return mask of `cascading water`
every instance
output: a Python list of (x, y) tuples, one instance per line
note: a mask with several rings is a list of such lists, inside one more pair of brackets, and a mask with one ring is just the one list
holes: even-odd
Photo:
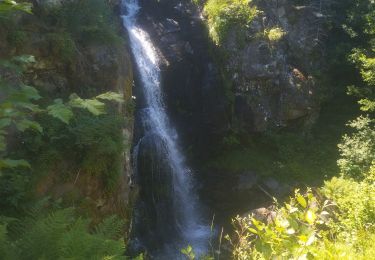
[[(161, 76), (158, 55), (147, 33), (138, 26), (136, 19), (140, 8), (137, 0), (123, 0), (123, 5), (126, 10), (126, 15), (123, 15), (123, 22), (128, 32), (132, 51), (139, 75), (139, 79), (144, 99), (144, 107), (140, 109), (138, 115), (143, 131), (143, 136), (133, 150), (136, 175), (141, 175), (138, 165), (142, 159), (140, 155), (143, 146), (151, 147), (151, 155), (145, 156), (148, 164), (152, 164), (145, 173), (151, 176), (141, 176), (135, 177), (142, 180), (147, 179), (147, 187), (143, 187), (141, 182), (141, 198), (143, 206), (139, 206), (137, 224), (144, 234), (145, 239), (158, 241), (144, 242), (141, 235), (137, 239), (145, 245), (146, 249), (150, 250), (155, 258), (167, 259), (177, 259), (181, 248), (190, 245), (198, 252), (204, 252), (206, 247), (210, 231), (208, 227), (202, 224), (192, 183), (192, 175), (190, 170), (186, 165), (184, 158), (177, 146), (177, 136), (175, 131), (171, 126), (164, 105), (161, 90)], [(154, 249), (150, 249), (150, 243), (154, 243)], [(149, 224), (150, 220), (157, 224)], [(153, 191), (147, 193), (147, 189)], [(166, 185), (170, 187), (161, 186)]]

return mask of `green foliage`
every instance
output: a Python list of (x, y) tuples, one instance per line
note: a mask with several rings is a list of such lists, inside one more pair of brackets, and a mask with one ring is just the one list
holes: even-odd
[(251, 0), (208, 0), (204, 8), (205, 13), (208, 17), (208, 22), (209, 32), (211, 37), (215, 44), (221, 45), (225, 39), (229, 30), (234, 29), (241, 31), (241, 33), (244, 33), (243, 30), (250, 26), (252, 21), (256, 18), (259, 13), (259, 11), (256, 6), (253, 5)]
[[(0, 203), (2, 208), (9, 209), (17, 207), (25, 198), (31, 180), (46, 171), (53, 166), (45, 161), (48, 157), (51, 162), (66, 153), (65, 147), (75, 151), (77, 144), (79, 153), (75, 160), (81, 159), (80, 164), (92, 174), (108, 178), (104, 181), (109, 187), (114, 186), (121, 169), (121, 156), (123, 149), (123, 142), (121, 133), (122, 121), (114, 116), (103, 116), (107, 111), (107, 103), (113, 101), (123, 103), (122, 95), (111, 92), (103, 93), (92, 99), (82, 99), (75, 94), (71, 95), (70, 100), (64, 103), (62, 99), (56, 99), (53, 104), (42, 107), (40, 103), (46, 103), (35, 88), (24, 84), (21, 79), (24, 71), (28, 65), (35, 62), (34, 56), (19, 56), (9, 60), (2, 60), (0, 68), (6, 72), (0, 76), (0, 87), (2, 94), (0, 105), (0, 179), (1, 194), (4, 199)], [(22, 140), (22, 149), (7, 150), (8, 139), (13, 139), (19, 136), (27, 137)], [(100, 114), (101, 118), (94, 118)], [(44, 171), (39, 166), (43, 165)], [(96, 159), (101, 157), (101, 161)], [(19, 132), (14, 131), (16, 128)], [(30, 175), (31, 172), (36, 174)]]
[[(70, 35), (72, 39), (83, 45), (91, 42), (109, 44), (119, 44), (124, 41), (118, 36), (118, 25), (113, 18), (112, 11), (107, 1), (103, 0), (83, 0), (79, 1), (65, 1), (62, 6), (54, 10), (50, 10), (48, 14), (47, 19), (54, 21), (57, 28)], [(66, 36), (65, 39), (69, 39)]]
[(0, 17), (11, 13), (15, 11), (21, 11), (29, 13), (31, 13), (31, 9), (32, 5), (29, 3), (24, 3), (26, 2), (21, 3), (11, 0), (2, 0), (0, 3)]
[(234, 259), (270, 259), (276, 257), (280, 257), (288, 259), (294, 259), (300, 257), (307, 257), (315, 255), (314, 245), (320, 235), (319, 230), (320, 226), (325, 225), (328, 213), (325, 209), (328, 204), (328, 200), (321, 204), (309, 189), (305, 195), (300, 194), (297, 189), (294, 197), (283, 207), (281, 207), (276, 210), (274, 219), (268, 224), (263, 223), (251, 216), (242, 218), (238, 216), (233, 222), (236, 232), (235, 238), (227, 237), (234, 247), (233, 253)]
[(195, 254), (191, 246), (190, 245), (185, 248), (181, 250), (181, 253), (187, 257), (187, 259), (192, 260), (196, 259), (195, 258)]
[(61, 99), (56, 99), (54, 102), (54, 104), (47, 107), (47, 113), (53, 117), (57, 118), (58, 119), (67, 124), (68, 124), (71, 119), (73, 116), (73, 114), (72, 109), (65, 105)]
[[(374, 199), (375, 188), (373, 183), (364, 184), (342, 179), (334, 179), (323, 188), (323, 192), (330, 199), (325, 199), (320, 195), (316, 196), (309, 190), (303, 195), (297, 190), (294, 197), (283, 206), (275, 205), (273, 220), (265, 224), (252, 216), (244, 217), (238, 217), (232, 221), (235, 228), (235, 234), (228, 238), (233, 247), (233, 258), (238, 259), (271, 259), (275, 258), (290, 259), (338, 259), (370, 259), (374, 257), (375, 251), (372, 246), (375, 236), (373, 225), (375, 218), (374, 212), (375, 208)], [(365, 202), (360, 202), (362, 194)], [(331, 199), (335, 199), (336, 204), (332, 203)], [(360, 203), (357, 209), (355, 203)], [(360, 188), (365, 188), (364, 192)]]
[(341, 157), (338, 162), (341, 172), (344, 176), (350, 177), (358, 179), (363, 179), (368, 172), (370, 168), (375, 162), (375, 132), (374, 121), (368, 117), (361, 116), (348, 124), (355, 130), (352, 134), (348, 135), (344, 135), (342, 142), (338, 145), (339, 147)]
[(282, 30), (283, 29), (279, 27), (275, 27), (265, 31), (265, 33), (269, 41), (272, 43), (279, 41), (286, 33)]
[(351, 10), (350, 8), (343, 27), (354, 40), (353, 47), (349, 60), (354, 63), (360, 74), (362, 81), (357, 83), (356, 86), (349, 86), (349, 93), (357, 96), (362, 99), (358, 102), (361, 106), (361, 110), (371, 112), (375, 111), (375, 34), (375, 2), (368, 0), (363, 1), (353, 1)]
[(121, 238), (122, 234), (123, 222), (114, 216), (106, 219), (101, 223), (91, 232), (89, 226), (90, 220), (76, 217), (73, 209), (67, 208), (45, 213), (36, 212), (22, 219), (10, 221), (0, 224), (0, 241), (2, 241), (0, 248), (1, 255), (12, 257), (6, 259), (110, 259), (126, 259), (122, 256), (124, 251), (124, 242)]
[[(375, 36), (372, 43), (373, 45), (370, 50), (364, 51), (366, 50), (354, 49), (353, 54), (350, 56), (351, 60), (355, 63), (358, 68), (364, 84), (361, 88), (355, 87), (353, 86), (349, 87), (349, 93), (354, 94), (362, 98), (359, 102), (361, 106), (361, 110), (365, 111), (374, 112), (375, 110)], [(374, 13), (375, 16), (375, 10)], [(374, 24), (375, 27), (375, 21)]]
[(76, 149), (78, 165), (85, 173), (101, 178), (109, 190), (117, 185), (118, 178), (121, 173), (122, 154), (125, 147), (122, 134), (123, 120), (118, 116), (114, 116), (108, 115), (94, 118), (94, 117), (83, 114), (82, 113), (72, 125), (69, 130), (68, 142), (72, 144), (72, 149)]
[[(92, 99), (82, 99), (75, 94), (71, 94), (69, 102), (64, 104), (61, 99), (55, 100), (53, 105), (48, 106), (45, 110), (35, 102), (42, 98), (34, 87), (25, 85), (21, 80), (16, 85), (13, 81), (13, 76), (18, 74), (22, 75), (22, 68), (11, 62), (3, 62), (3, 67), (8, 68), (12, 68), (9, 72), (9, 78), (0, 76), (0, 87), (3, 93), (2, 101), (0, 104), (0, 152), (5, 152), (6, 148), (5, 137), (8, 129), (13, 123), (19, 131), (23, 132), (29, 129), (42, 133), (44, 128), (33, 118), (38, 114), (45, 113), (68, 124), (73, 116), (73, 108), (85, 109), (96, 116), (101, 115), (105, 113), (105, 103), (100, 100), (123, 102), (122, 96), (116, 93), (110, 92), (102, 94)], [(13, 59), (22, 64), (27, 64), (35, 61), (33, 57), (21, 56)], [(1, 158), (0, 163), (0, 168), (13, 165)], [(13, 164), (15, 167), (19, 164)]]
[[(375, 182), (369, 178), (369, 175), (366, 181), (357, 182), (351, 179), (339, 178), (334, 178), (329, 181), (327, 181), (322, 189), (323, 193), (330, 199), (335, 202), (339, 210), (335, 213), (335, 218), (339, 221), (332, 223), (332, 227), (335, 231), (338, 237), (347, 238), (358, 235), (357, 233), (364, 230), (371, 230), (375, 231)], [(375, 168), (372, 168), (372, 175), (375, 176)]]

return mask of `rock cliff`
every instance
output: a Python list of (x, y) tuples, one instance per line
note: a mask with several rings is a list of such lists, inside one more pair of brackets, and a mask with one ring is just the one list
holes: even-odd
[[(317, 115), (319, 108), (318, 92), (319, 88), (313, 75), (317, 68), (324, 66), (321, 61), (324, 37), (324, 16), (313, 2), (307, 6), (301, 6), (293, 5), (291, 1), (277, 0), (273, 1), (252, 1), (260, 11), (247, 30), (240, 31), (235, 28), (230, 28), (223, 44), (219, 49), (225, 52), (226, 58), (222, 64), (232, 84), (232, 90), (234, 95), (233, 118), (236, 125), (249, 131), (263, 131), (275, 127), (284, 127), (293, 125), (297, 123), (303, 126), (310, 125)], [(270, 34), (279, 34), (275, 36)]]
[[(215, 135), (223, 135), (228, 129), (239, 129), (248, 133), (261, 132), (277, 127), (308, 127), (313, 123), (319, 111), (319, 88), (314, 77), (315, 70), (324, 66), (320, 59), (323, 55), (324, 43), (325, 19), (318, 1), (306, 1), (311, 3), (307, 5), (298, 5), (293, 2), (280, 0), (268, 1), (251, 1), (260, 11), (258, 15), (246, 30), (240, 30), (235, 26), (230, 29), (222, 45), (216, 46), (210, 40), (203, 5), (197, 6), (188, 1), (163, 0), (165, 1), (142, 1), (142, 22), (154, 41), (164, 59), (163, 80), (169, 111), (190, 143), (206, 143)], [(269, 34), (272, 29), (280, 30), (281, 38), (271, 39)]]

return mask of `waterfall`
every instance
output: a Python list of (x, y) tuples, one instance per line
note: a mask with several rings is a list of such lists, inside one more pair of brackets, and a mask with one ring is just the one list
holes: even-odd
[[(163, 221), (163, 219), (156, 219), (156, 223), (162, 223), (168, 226), (162, 227), (158, 227), (157, 232), (161, 233), (170, 230), (175, 230), (164, 235), (169, 238), (162, 241), (154, 241), (158, 246), (160, 252), (156, 253), (157, 258), (164, 258), (172, 253), (172, 259), (177, 259), (181, 248), (191, 245), (195, 251), (203, 253), (205, 250), (210, 232), (208, 227), (203, 225), (199, 212), (197, 200), (193, 185), (193, 178), (191, 170), (187, 166), (183, 155), (178, 147), (178, 137), (174, 128), (172, 127), (166, 112), (161, 87), (161, 74), (159, 66), (159, 59), (158, 54), (148, 34), (137, 25), (137, 17), (140, 7), (137, 0), (123, 0), (123, 5), (126, 9), (126, 14), (122, 16), (124, 25), (128, 32), (131, 48), (139, 76), (139, 80), (144, 98), (145, 107), (140, 112), (140, 119), (143, 130), (143, 136), (135, 147), (134, 157), (138, 157), (140, 153), (140, 145), (148, 140), (156, 148), (152, 148), (158, 153), (157, 157), (152, 157), (151, 161), (155, 164), (160, 164), (163, 160), (168, 164), (168, 168), (170, 172), (169, 185), (171, 185), (165, 193), (169, 194), (170, 203), (164, 208), (169, 212), (162, 212), (153, 214), (157, 218), (162, 218), (166, 216), (174, 221)], [(158, 166), (153, 168), (149, 174), (153, 175), (159, 169), (158, 175), (166, 174), (163, 167)], [(155, 207), (163, 203), (156, 203), (159, 198), (156, 194), (151, 194), (149, 199)], [(147, 189), (152, 187), (141, 187), (141, 189)], [(147, 225), (140, 222), (138, 225)], [(134, 158), (137, 164), (138, 158)], [(138, 166), (134, 168), (138, 172)], [(155, 179), (161, 178), (152, 176)], [(164, 236), (154, 236), (159, 238)], [(151, 207), (149, 204), (145, 207)]]

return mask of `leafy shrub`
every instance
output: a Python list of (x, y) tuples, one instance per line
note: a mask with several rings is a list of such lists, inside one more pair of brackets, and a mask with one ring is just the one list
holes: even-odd
[(122, 160), (122, 156), (125, 145), (123, 140), (122, 131), (124, 121), (120, 116), (112, 115), (106, 115), (98, 117), (93, 117), (87, 114), (81, 114), (68, 130), (70, 132), (74, 141), (73, 146), (76, 150), (78, 155), (79, 167), (88, 174), (100, 177), (107, 187), (109, 189), (113, 188), (116, 184), (121, 173)]
[(0, 2), (0, 18), (4, 15), (8, 15), (15, 11), (21, 11), (29, 13), (31, 13), (31, 9), (32, 5), (29, 3), (20, 3), (16, 1), (10, 0), (4, 0)]
[(270, 42), (276, 42), (280, 40), (285, 34), (285, 32), (281, 29), (283, 28), (275, 27), (266, 31), (266, 33), (267, 37)]
[(369, 171), (371, 166), (375, 161), (375, 132), (374, 121), (368, 117), (362, 116), (352, 121), (348, 125), (354, 129), (354, 133), (348, 135), (344, 135), (342, 142), (338, 145), (340, 152), (341, 157), (338, 162), (341, 172), (344, 176), (350, 177), (358, 179), (363, 179)]
[(232, 238), (227, 237), (233, 246), (233, 255), (235, 259), (271, 259), (274, 257), (280, 257), (288, 259), (301, 257), (315, 254), (315, 245), (319, 236), (319, 225), (324, 225), (326, 221), (326, 215), (329, 214), (325, 209), (328, 205), (328, 201), (321, 203), (313, 194), (309, 189), (305, 195), (300, 194), (297, 189), (294, 197), (283, 207), (277, 208), (273, 220), (267, 224), (260, 221), (251, 216), (245, 217), (238, 217), (232, 221), (235, 228), (235, 234)]
[[(271, 222), (263, 223), (252, 216), (244, 217), (237, 217), (233, 222), (235, 229), (235, 234), (228, 238), (233, 247), (233, 258), (238, 259), (271, 259), (279, 257), (285, 259), (370, 259), (374, 257), (373, 243), (375, 238), (373, 224), (375, 220), (374, 215), (374, 196), (375, 188), (374, 183), (368, 184), (359, 183), (342, 179), (334, 179), (327, 184), (323, 191), (329, 198), (337, 199), (337, 204), (320, 196), (315, 196), (309, 189), (304, 196), (296, 190), (295, 196), (283, 206), (276, 205), (275, 215)], [(367, 187), (363, 192), (359, 190), (367, 185)], [(360, 203), (357, 213), (356, 203)], [(359, 202), (363, 196), (364, 202)], [(368, 195), (364, 193), (371, 191)]]
[[(336, 212), (335, 216), (338, 222), (332, 224), (332, 228), (335, 229), (335, 233), (340, 237), (346, 237), (350, 238), (351, 236), (356, 235), (356, 231), (360, 231), (368, 229), (375, 230), (375, 182), (371, 179), (369, 174), (368, 181), (355, 182), (354, 180), (341, 178), (334, 178), (329, 181), (327, 181), (322, 189), (325, 195), (330, 199), (335, 202), (339, 210)], [(374, 167), (371, 172), (373, 176), (375, 172), (375, 168)]]
[(122, 39), (118, 34), (118, 25), (115, 20), (108, 2), (104, 0), (82, 0), (80, 1), (70, 1), (64, 2), (63, 6), (51, 12), (50, 16), (56, 19), (56, 26), (59, 28), (64, 30), (72, 36), (72, 38), (82, 44), (93, 42), (97, 43), (114, 44), (121, 43)]
[(226, 37), (229, 29), (235, 29), (242, 30), (247, 28), (259, 13), (259, 11), (256, 6), (252, 5), (252, 0), (208, 0), (204, 8), (204, 10), (208, 17), (208, 21), (209, 31), (211, 37), (214, 42), (218, 45), (222, 44)]
[(122, 256), (125, 250), (122, 235), (123, 222), (114, 216), (106, 219), (93, 230), (89, 228), (90, 220), (76, 217), (72, 208), (67, 208), (45, 213), (36, 212), (22, 219), (9, 221), (3, 221), (0, 225), (0, 254), (7, 259), (113, 259), (126, 259)]
[[(77, 167), (87, 169), (87, 171), (103, 178), (108, 187), (113, 186), (116, 182), (121, 169), (121, 157), (124, 145), (121, 132), (123, 121), (116, 116), (118, 112), (112, 111), (113, 116), (106, 115), (109, 101), (123, 102), (122, 95), (111, 92), (104, 93), (91, 99), (82, 99), (73, 93), (67, 102), (57, 98), (53, 103), (43, 107), (40, 102), (42, 98), (36, 89), (23, 83), (21, 79), (24, 70), (27, 65), (36, 61), (32, 56), (18, 56), (10, 60), (0, 61), (0, 67), (4, 72), (0, 77), (0, 88), (2, 93), (0, 109), (0, 194), (3, 198), (0, 204), (1, 209), (10, 210), (19, 207), (21, 202), (25, 201), (30, 182), (42, 174), (57, 169), (56, 163), (60, 165), (61, 174)], [(13, 140), (12, 149), (6, 149), (9, 138)], [(67, 168), (63, 159), (76, 163)], [(74, 157), (68, 157), (78, 151)]]

